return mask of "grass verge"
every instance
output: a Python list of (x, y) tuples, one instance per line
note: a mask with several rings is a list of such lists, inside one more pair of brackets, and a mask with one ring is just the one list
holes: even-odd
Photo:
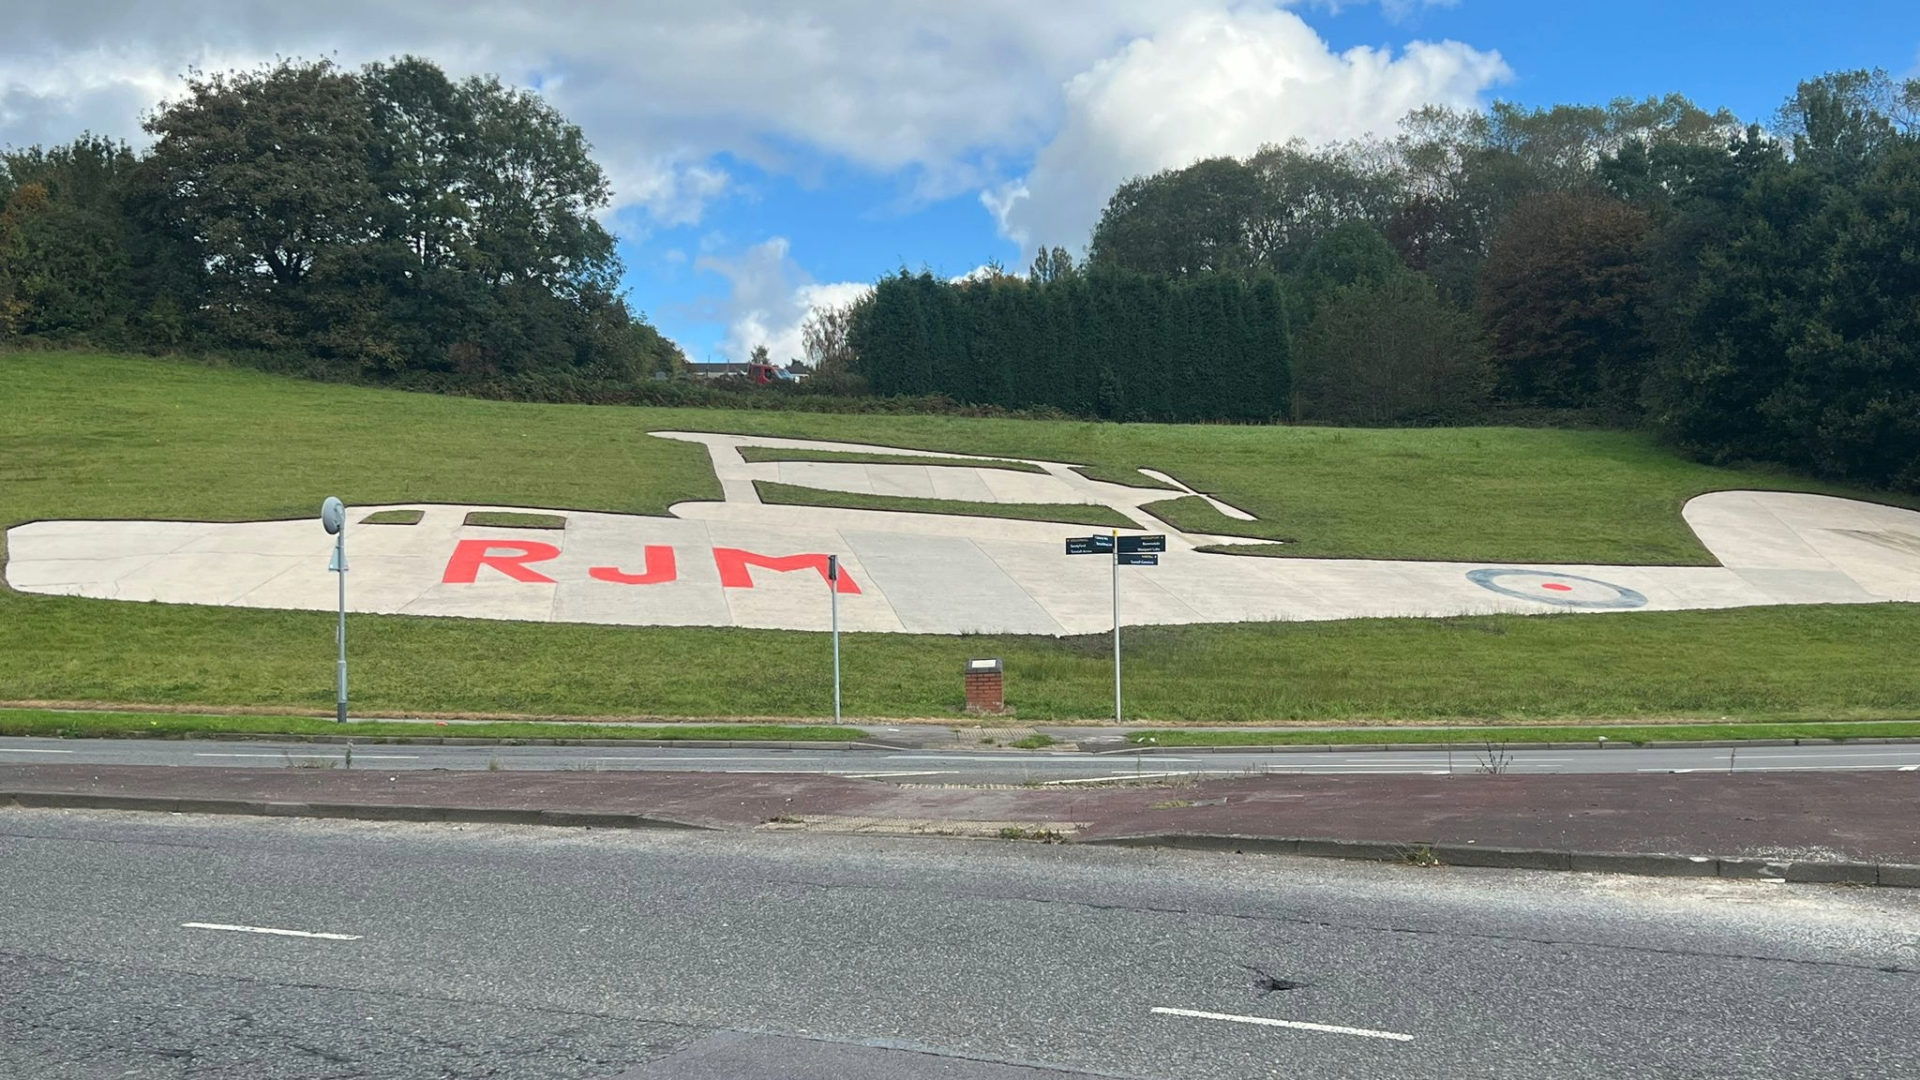
[(379, 511), (369, 514), (361, 519), (360, 524), (383, 525), (417, 525), (424, 519), (424, 511), (413, 509)]
[(180, 737), (187, 735), (260, 734), (307, 736), (346, 736), (371, 740), (398, 738), (479, 738), (519, 741), (542, 739), (846, 742), (862, 739), (866, 733), (857, 729), (812, 725), (677, 725), (665, 726), (522, 723), (349, 722), (342, 724), (323, 718), (292, 716), (247, 716), (22, 710), (0, 710), (0, 735), (77, 738)]
[[(1679, 721), (1734, 719), (1749, 721), (1920, 719), (1920, 666), (1913, 665), (1911, 643), (1920, 639), (1920, 605), (1785, 606), (1740, 610), (1137, 627), (1125, 630), (1127, 716), (1146, 723), (1203, 724), (1539, 723), (1652, 716)], [(823, 634), (739, 628), (625, 627), (354, 614), (348, 617), (355, 707), (369, 714), (501, 714), (572, 717), (619, 716), (824, 718), (833, 702), (829, 643)], [(193, 707), (326, 711), (331, 705), (335, 616), (316, 612), (132, 603), (10, 593), (0, 625), (0, 698), (13, 701), (134, 702)], [(846, 714), (869, 717), (957, 717), (963, 705), (962, 664), (973, 656), (1004, 660), (1008, 701), (1022, 724), (1099, 719), (1112, 713), (1111, 638), (846, 633), (842, 645)]]
[[(705, 448), (646, 435), (647, 430), (710, 430), (1081, 463), (1106, 480), (1146, 463), (1265, 518), (1256, 532), (1296, 539), (1286, 554), (1508, 562), (1706, 562), (1678, 510), (1690, 493), (1738, 487), (1847, 492), (1794, 477), (1687, 463), (1635, 433), (1496, 429), (1364, 430), (1113, 424), (516, 404), (336, 386), (194, 363), (102, 354), (0, 352), (0, 526), (50, 519), (307, 519), (328, 492), (361, 506), (426, 502), (662, 515), (673, 503), (721, 498)], [(1861, 606), (1127, 629), (1129, 717), (1166, 723), (1546, 721), (1642, 716), (1784, 720), (1910, 717), (1920, 714), (1919, 605)], [(355, 703), (373, 712), (820, 717), (832, 699), (822, 635), (737, 629), (602, 627), (352, 615)], [(0, 699), (326, 710), (331, 698), (333, 616), (327, 613), (141, 604), (0, 591)], [(847, 709), (853, 716), (957, 716), (960, 662), (984, 654), (1006, 660), (1009, 700), (1023, 722), (1101, 718), (1111, 706), (1108, 640), (848, 634)], [(1195, 520), (1202, 532), (1244, 529)], [(1189, 499), (1172, 512), (1202, 514)]]
[(812, 506), (1056, 522), (1127, 529), (1140, 529), (1140, 524), (1108, 507), (1091, 504), (1045, 504), (991, 503), (842, 492), (774, 482), (755, 480), (755, 487), (762, 501), (771, 504)]
[(768, 462), (810, 462), (980, 468), (1044, 474), (1046, 470), (1031, 463), (1008, 460), (918, 456), (914, 455), (751, 446), (741, 446), (739, 452), (744, 460), (751, 463)]
[(1920, 721), (1830, 722), (1742, 723), (1521, 727), (1390, 728), (1276, 731), (1236, 731), (1161, 729), (1131, 733), (1130, 742), (1143, 743), (1150, 739), (1162, 747), (1324, 745), (1377, 745), (1383, 743), (1515, 744), (1534, 743), (1595, 742), (1604, 737), (1610, 742), (1637, 745), (1672, 742), (1801, 739), (1920, 738)]
[(555, 515), (502, 511), (473, 511), (466, 514), (463, 522), (464, 526), (553, 530), (564, 529), (566, 521), (564, 517)]

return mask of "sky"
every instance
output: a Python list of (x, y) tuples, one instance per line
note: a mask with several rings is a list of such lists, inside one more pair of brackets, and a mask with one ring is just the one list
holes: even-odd
[(584, 130), (615, 191), (604, 220), (618, 239), (631, 303), (697, 361), (740, 358), (761, 343), (780, 361), (800, 354), (799, 325), (813, 306), (846, 303), (878, 277), (903, 268), (957, 277), (990, 262), (1023, 269), (1037, 244), (1082, 251), (1105, 198), (1125, 178), (1296, 137), (1316, 142), (1391, 131), (1398, 118), (1419, 105), (1590, 103), (1674, 92), (1764, 123), (1801, 78), (1861, 66), (1920, 76), (1920, 4), (1910, 0), (1182, 0), (708, 0), (591, 0), (539, 5), (511, 0), (331, 0), (325, 5), (237, 0), (69, 0), (11, 12), (0, 46), (0, 146), (66, 141), (85, 129), (144, 145), (140, 115), (179, 91), (185, 70), (248, 67), (279, 57), (330, 57), (350, 66), (407, 52), (433, 58), (455, 76), (484, 71), (539, 92)]

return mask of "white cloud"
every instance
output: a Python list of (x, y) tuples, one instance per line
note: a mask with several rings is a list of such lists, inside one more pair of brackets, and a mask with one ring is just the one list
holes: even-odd
[(1398, 55), (1364, 47), (1335, 55), (1311, 28), (1291, 12), (1250, 8), (1195, 14), (1159, 36), (1137, 39), (1066, 82), (1066, 117), (1058, 134), (1040, 152), (1031, 173), (982, 196), (1006, 234), (1028, 250), (1039, 244), (1080, 244), (1088, 235), (1106, 198), (1123, 179), (1217, 155), (1246, 155), (1263, 143), (1302, 138), (1314, 143), (1388, 131), (1409, 111), (1424, 104), (1472, 105), (1483, 91), (1511, 74), (1499, 56), (1457, 43), (1413, 43)]
[(1151, 32), (1183, 7), (1215, 0), (1078, 0), (1037, 6), (1022, 0), (855, 0), (802, 8), (750, 0), (656, 1), (619, 5), (500, 2), (475, 5), (453, 0), (335, 0), (326, 4), (261, 4), (240, 0), (75, 0), (67, 3), (15, 5), (0, 43), (0, 145), (64, 140), (84, 128), (140, 142), (139, 113), (181, 88), (176, 76), (187, 68), (249, 67), (277, 56), (331, 56), (347, 66), (408, 51), (432, 57), (456, 75), (484, 71), (539, 90), (587, 133), (614, 181), (619, 208), (638, 207), (659, 224), (691, 223), (730, 183), (715, 157), (725, 153), (776, 170), (808, 167), (795, 157), (817, 152), (902, 179), (922, 198), (954, 194), (999, 175), (1001, 158), (1031, 152), (1058, 117), (1058, 82), (1132, 35)]
[[(631, 236), (653, 225), (697, 224), (708, 204), (735, 189), (721, 154), (777, 171), (808, 173), (823, 157), (898, 178), (910, 202), (999, 187), (1014, 164), (1046, 146), (1050, 155), (1033, 174), (1030, 197), (1000, 216), (1059, 238), (1086, 214), (1048, 209), (1070, 187), (1093, 199), (1086, 181), (1067, 178), (1064, 146), (1114, 143), (1120, 118), (1093, 114), (1137, 99), (1126, 86), (1148, 81), (1174, 100), (1146, 104), (1204, 128), (1236, 79), (1259, 83), (1260, 40), (1309, 67), (1324, 47), (1268, 4), (1222, 0), (983, 0), (847, 0), (802, 7), (749, 0), (646, 0), (620, 5), (442, 0), (334, 0), (325, 4), (260, 4), (246, 0), (74, 0), (14, 6), (0, 48), (0, 145), (65, 140), (84, 128), (140, 142), (139, 113), (179, 89), (184, 69), (245, 67), (281, 56), (331, 56), (347, 66), (408, 51), (434, 58), (455, 75), (487, 71), (540, 92), (585, 130), (616, 189), (612, 220)], [(1460, 97), (1470, 75), (1447, 80), (1438, 63), (1410, 54), (1394, 64), (1332, 62), (1370, 71), (1316, 95), (1303, 90), (1287, 99), (1297, 106), (1335, 105), (1343, 115), (1369, 111), (1339, 96), (1375, 94), (1387, 111), (1426, 95)], [(1249, 151), (1238, 139), (1317, 131), (1315, 124), (1254, 123), (1243, 116), (1222, 144)], [(1230, 59), (1201, 56), (1206, 28), (1235, 27), (1245, 36)], [(1125, 164), (1165, 159), (1129, 146), (1113, 146)], [(1478, 53), (1432, 46), (1469, 68)], [(1111, 174), (1105, 159), (1089, 164), (1090, 176)], [(1194, 65), (1196, 79), (1181, 79), (1178, 64)], [(1391, 10), (1420, 0), (1382, 0)]]
[(732, 289), (716, 313), (728, 326), (720, 350), (731, 359), (744, 360), (756, 346), (765, 345), (771, 358), (778, 363), (804, 358), (800, 327), (815, 309), (850, 304), (872, 288), (863, 282), (818, 283), (811, 281), (789, 254), (789, 241), (783, 237), (774, 237), (733, 256), (701, 255), (695, 263), (696, 269), (726, 276)]

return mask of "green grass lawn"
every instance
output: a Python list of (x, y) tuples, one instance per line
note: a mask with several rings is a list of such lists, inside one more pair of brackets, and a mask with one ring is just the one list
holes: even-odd
[(1910, 721), (1847, 723), (1830, 721), (1805, 723), (1738, 723), (1529, 727), (1521, 726), (1424, 728), (1314, 729), (1280, 731), (1238, 731), (1195, 729), (1160, 729), (1140, 731), (1129, 736), (1130, 742), (1168, 747), (1222, 746), (1287, 746), (1409, 744), (1510, 744), (1607, 741), (1618, 744), (1642, 744), (1698, 741), (1810, 739), (1920, 738), (1920, 722)]
[(473, 511), (466, 514), (463, 520), (465, 526), (476, 527), (515, 528), (549, 530), (559, 530), (565, 528), (565, 517), (555, 515), (501, 511)]
[[(648, 429), (717, 430), (1087, 463), (1115, 475), (1142, 466), (1160, 469), (1263, 517), (1264, 534), (1298, 539), (1294, 554), (1506, 561), (1698, 562), (1706, 558), (1677, 513), (1691, 493), (1731, 487), (1816, 487), (1786, 477), (1692, 465), (1631, 434), (1490, 429), (1399, 431), (1147, 425), (525, 405), (332, 386), (190, 363), (71, 353), (0, 354), (0, 525), (55, 518), (263, 519), (313, 516), (328, 493), (359, 506), (426, 501), (658, 514), (675, 502), (721, 497), (703, 446), (647, 436)], [(1172, 723), (1655, 717), (1701, 719), (1908, 717), (1920, 713), (1919, 608), (1892, 606), (1129, 629), (1129, 716)], [(353, 615), (355, 707), (384, 711), (720, 717), (819, 717), (830, 710), (824, 635), (731, 629), (597, 627)], [(326, 709), (331, 697), (333, 619), (329, 614), (123, 603), (0, 592), (0, 699)], [(1106, 638), (847, 636), (847, 714), (949, 717), (960, 706), (960, 661), (985, 654), (1007, 660), (1009, 699), (1023, 720), (1101, 718), (1111, 707)]]
[(675, 724), (671, 725), (498, 722), (452, 724), (431, 722), (375, 721), (336, 723), (333, 719), (283, 715), (260, 716), (30, 709), (0, 709), (0, 735), (76, 738), (179, 737), (184, 735), (257, 734), (346, 737), (370, 740), (401, 738), (482, 738), (521, 741), (536, 739), (609, 739), (675, 741), (778, 741), (847, 742), (867, 737), (863, 730), (845, 727), (791, 724)]
[(992, 503), (846, 492), (766, 481), (754, 481), (756, 491), (764, 503), (1042, 521), (1125, 529), (1139, 529), (1138, 523), (1106, 506), (1093, 504), (1047, 503), (1042, 504)]

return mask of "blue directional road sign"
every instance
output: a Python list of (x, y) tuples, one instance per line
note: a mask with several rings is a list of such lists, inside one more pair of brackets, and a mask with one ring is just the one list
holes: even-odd
[(1166, 551), (1166, 537), (1163, 533), (1154, 535), (1122, 536), (1118, 538), (1118, 551), (1120, 555), (1144, 553), (1160, 553)]
[(1071, 555), (1096, 554), (1108, 554), (1114, 551), (1114, 537), (1096, 535), (1085, 537), (1072, 537), (1066, 539), (1066, 554)]
[(1122, 553), (1117, 555), (1118, 565), (1127, 566), (1157, 566), (1159, 562), (1159, 554), (1143, 553)]

